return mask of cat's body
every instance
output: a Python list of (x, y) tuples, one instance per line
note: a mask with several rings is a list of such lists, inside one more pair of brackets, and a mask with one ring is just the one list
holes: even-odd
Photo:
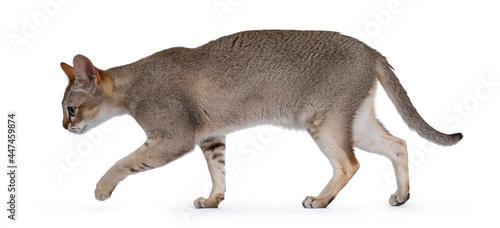
[(407, 124), (425, 138), (442, 145), (453, 145), (461, 139), (461, 134), (447, 135), (436, 131), (419, 116), (384, 57), (374, 50), (353, 38), (332, 32), (312, 31), (248, 31), (220, 38), (195, 49), (174, 48), (161, 51), (134, 63), (104, 71), (96, 69), (88, 59), (80, 55), (74, 58), (74, 69), (66, 64), (61, 65), (71, 80), (63, 101), (64, 120), (63, 125), (73, 133), (83, 133), (107, 119), (120, 114), (130, 114), (144, 130), (148, 138), (144, 145), (135, 152), (116, 163), (99, 182), (96, 189), (96, 199), (107, 200), (118, 183), (130, 174), (164, 165), (190, 151), (198, 144), (202, 149), (207, 160), (213, 183), (213, 189), (208, 199), (200, 198), (195, 201), (196, 208), (217, 207), (224, 197), (225, 186), (224, 173), (225, 135), (235, 130), (262, 124), (271, 124), (290, 128), (307, 130), (334, 167), (334, 176), (318, 197), (307, 197), (302, 204), (307, 208), (326, 207), (357, 170), (359, 165), (354, 155), (353, 146), (387, 156), (394, 164), (399, 190), (389, 198), (392, 205), (402, 205), (409, 197), (408, 170), (406, 146), (405, 142), (389, 134), (375, 118), (372, 105), (377, 78), (381, 83)]

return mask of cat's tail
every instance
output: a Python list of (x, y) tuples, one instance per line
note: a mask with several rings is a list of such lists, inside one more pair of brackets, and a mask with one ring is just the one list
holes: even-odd
[(396, 108), (398, 112), (404, 121), (409, 127), (410, 129), (414, 130), (422, 137), (430, 141), (440, 145), (449, 146), (453, 145), (459, 142), (463, 137), (462, 133), (449, 134), (445, 134), (436, 130), (425, 121), (419, 114), (408, 97), (407, 93), (400, 83), (393, 71), (393, 69), (382, 55), (378, 54), (376, 60), (376, 68), (375, 70), (376, 76)]

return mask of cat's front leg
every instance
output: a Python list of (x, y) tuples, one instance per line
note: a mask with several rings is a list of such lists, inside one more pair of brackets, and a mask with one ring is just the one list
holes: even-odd
[(196, 208), (217, 208), (221, 201), (224, 200), (225, 186), (225, 137), (217, 137), (215, 138), (209, 138), (202, 141), (199, 145), (202, 150), (207, 162), (211, 177), (212, 181), (212, 190), (208, 198), (201, 197), (195, 200), (194, 204)]
[(118, 162), (109, 169), (96, 185), (95, 194), (96, 199), (103, 201), (108, 199), (120, 181), (124, 180), (129, 175), (155, 168), (160, 167), (176, 159), (182, 155), (192, 150), (193, 149), (185, 145), (184, 147), (176, 145), (159, 138), (148, 138), (146, 142), (138, 149), (134, 152), (118, 161)]

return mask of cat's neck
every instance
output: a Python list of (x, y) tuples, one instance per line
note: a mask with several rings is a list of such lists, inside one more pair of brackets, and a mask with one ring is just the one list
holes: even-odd
[(100, 70), (101, 77), (102, 79), (101, 84), (102, 82), (101, 88), (104, 94), (106, 94), (108, 106), (113, 109), (120, 110), (118, 114), (123, 114), (127, 113), (127, 95), (131, 87), (134, 73), (127, 69), (122, 67), (117, 67), (102, 71)]

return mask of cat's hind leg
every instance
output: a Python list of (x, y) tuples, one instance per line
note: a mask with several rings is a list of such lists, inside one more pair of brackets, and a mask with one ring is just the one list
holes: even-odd
[(323, 116), (320, 118), (313, 118), (306, 123), (307, 130), (321, 150), (329, 160), (333, 168), (333, 176), (329, 182), (319, 195), (315, 197), (311, 196), (306, 197), (302, 203), (305, 208), (324, 208), (336, 197), (339, 192), (348, 182), (357, 171), (360, 166), (354, 155), (351, 136), (349, 129), (351, 123), (340, 115), (331, 114)]
[(394, 206), (399, 206), (405, 203), (410, 198), (409, 190), (408, 154), (405, 141), (391, 135), (376, 118), (373, 109), (373, 96), (370, 96), (360, 108), (357, 114), (353, 125), (354, 141), (354, 146), (368, 152), (379, 154), (389, 158), (392, 162), (395, 172), (397, 184), (397, 191), (390, 196), (389, 203)]
[(196, 208), (217, 208), (220, 202), (224, 200), (225, 190), (225, 137), (218, 137), (214, 138), (209, 138), (202, 141), (199, 145), (206, 159), (210, 173), (212, 181), (212, 189), (208, 198), (201, 197), (195, 200), (194, 204)]

